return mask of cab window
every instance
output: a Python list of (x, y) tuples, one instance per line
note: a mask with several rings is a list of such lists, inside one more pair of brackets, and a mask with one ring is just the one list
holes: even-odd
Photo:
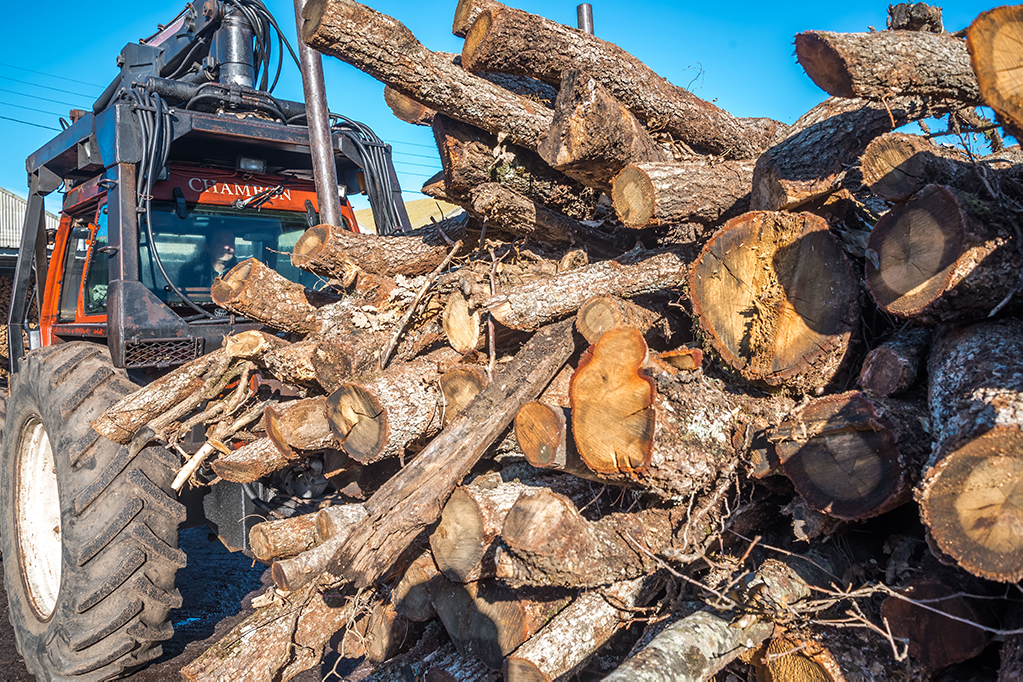
[(105, 314), (107, 310), (107, 294), (109, 281), (108, 254), (102, 251), (108, 244), (108, 206), (104, 203), (100, 208), (93, 234), (85, 282), (83, 289), (83, 312), (88, 316)]
[(71, 229), (65, 249), (64, 262), (64, 270), (61, 282), (60, 301), (58, 315), (58, 322), (73, 322), (76, 318), (78, 298), (87, 259), (89, 242), (92, 232), (89, 221), (93, 216), (81, 216), (73, 218)]

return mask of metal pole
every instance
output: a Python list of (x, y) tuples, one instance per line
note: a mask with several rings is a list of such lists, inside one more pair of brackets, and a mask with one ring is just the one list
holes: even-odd
[(586, 3), (577, 5), (577, 12), (578, 28), (588, 34), (593, 35), (594, 33), (592, 6), (590, 3)]
[(330, 130), (321, 55), (306, 45), (302, 39), (304, 19), (302, 13), (305, 0), (294, 0), (298, 41), (298, 49), (305, 101), (307, 125), (321, 222), (337, 226), (341, 225), (340, 198)]

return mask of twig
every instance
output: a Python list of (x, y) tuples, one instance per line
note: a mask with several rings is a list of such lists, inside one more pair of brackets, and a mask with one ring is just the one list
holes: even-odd
[(382, 353), (380, 358), (378, 367), (381, 371), (385, 369), (402, 335), (426, 294), (433, 285), (439, 275), (449, 264), (463, 243), (459, 240), (452, 248), (446, 257), (428, 277), (426, 281), (420, 289), (400, 323), (397, 330)]

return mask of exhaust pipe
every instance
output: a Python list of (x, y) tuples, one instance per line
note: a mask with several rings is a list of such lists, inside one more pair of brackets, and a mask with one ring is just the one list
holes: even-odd
[(577, 6), (577, 14), (578, 28), (590, 35), (594, 35), (592, 5), (589, 3), (584, 3)]

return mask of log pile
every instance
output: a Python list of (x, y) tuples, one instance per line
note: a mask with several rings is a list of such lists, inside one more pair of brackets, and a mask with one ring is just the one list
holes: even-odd
[(423, 190), (463, 206), (465, 215), (397, 236), (358, 235), (328, 224), (310, 228), (295, 247), (291, 262), (328, 283), (309, 292), (250, 260), (213, 285), (216, 304), (263, 324), (122, 400), (93, 424), (100, 434), (138, 449), (153, 441), (181, 450), (186, 434), (202, 424), (206, 442), (186, 457), (178, 483), (196, 486), (261, 482), (269, 517), (249, 535), (253, 555), (270, 565), (275, 587), (247, 627), (261, 629), (261, 650), (216, 647), (182, 671), (188, 679), (218, 679), (258, 665), (270, 679), (286, 679), (317, 660), (334, 631), (345, 629), (336, 652), (376, 663), (375, 679), (484, 679), (549, 680), (614, 672), (611, 680), (707, 679), (726, 668), (744, 679), (919, 679), (969, 660), (1002, 635), (1003, 680), (1019, 676), (1018, 631), (997, 623), (1019, 623), (1017, 599), (991, 599), (998, 586), (1023, 580), (1023, 322), (1011, 316), (1020, 309), (1022, 184), (1009, 149), (982, 159), (894, 129), (939, 114), (958, 132), (988, 103), (1011, 133), (1016, 90), (1003, 72), (1023, 25), (1007, 7), (984, 14), (966, 35), (943, 32), (939, 8), (893, 5), (887, 31), (852, 34), (809, 32), (795, 37), (798, 62), (831, 97), (789, 126), (764, 118), (738, 118), (668, 82), (616, 45), (491, 0), (459, 0), (453, 31), (466, 39), (461, 56), (430, 52), (398, 21), (351, 0), (308, 0), (303, 40), (386, 83), (388, 103), (404, 120), (433, 127), (444, 172)]

